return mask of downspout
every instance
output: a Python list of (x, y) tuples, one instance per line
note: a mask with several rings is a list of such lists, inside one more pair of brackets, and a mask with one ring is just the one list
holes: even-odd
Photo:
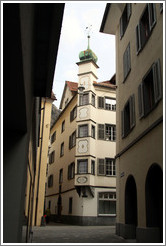
[(40, 176), (41, 162), (41, 156), (42, 152), (43, 138), (44, 124), (45, 108), (46, 98), (44, 102), (44, 107), (39, 110), (43, 110), (42, 126), (42, 130), (40, 140), (41, 138), (41, 145), (40, 150), (39, 163), (38, 176), (37, 191), (36, 200), (35, 215), (35, 225), (36, 227), (37, 217), (37, 213), (38, 203), (39, 187)]

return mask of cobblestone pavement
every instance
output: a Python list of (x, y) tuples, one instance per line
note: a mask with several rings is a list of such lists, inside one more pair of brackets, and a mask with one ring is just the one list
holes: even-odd
[(32, 243), (87, 243), (100, 243), (98, 244), (107, 243), (127, 243), (135, 243), (135, 241), (133, 240), (126, 240), (119, 236), (115, 235), (115, 226), (76, 226), (70, 225), (56, 224), (50, 225), (49, 223), (49, 225), (41, 227), (34, 227), (32, 228), (33, 234), (32, 239)]

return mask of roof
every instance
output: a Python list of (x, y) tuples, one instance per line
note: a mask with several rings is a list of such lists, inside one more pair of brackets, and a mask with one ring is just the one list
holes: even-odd
[(77, 91), (78, 89), (78, 83), (69, 81), (64, 82), (66, 83), (70, 90), (70, 91), (74, 92), (72, 91)]
[(97, 83), (95, 80), (93, 83), (93, 85), (96, 86), (108, 88), (116, 89), (118, 87), (114, 84), (110, 82), (112, 81), (109, 80), (107, 81), (105, 81)]

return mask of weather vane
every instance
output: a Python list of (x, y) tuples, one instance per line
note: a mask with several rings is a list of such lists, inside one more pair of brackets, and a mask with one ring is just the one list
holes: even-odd
[(90, 33), (92, 32), (92, 25), (90, 25), (86, 27), (86, 31), (88, 40), (88, 50), (89, 48)]

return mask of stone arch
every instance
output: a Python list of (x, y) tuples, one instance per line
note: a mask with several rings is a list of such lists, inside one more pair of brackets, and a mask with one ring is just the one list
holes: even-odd
[(145, 190), (146, 210), (146, 226), (148, 227), (159, 228), (160, 234), (160, 242), (162, 242), (163, 232), (163, 173), (161, 167), (157, 164), (152, 164), (149, 169), (146, 178)]
[(134, 177), (132, 175), (128, 175), (130, 176), (127, 178), (125, 189), (125, 224), (129, 224), (135, 226), (136, 228), (137, 224), (137, 192), (136, 183)]

